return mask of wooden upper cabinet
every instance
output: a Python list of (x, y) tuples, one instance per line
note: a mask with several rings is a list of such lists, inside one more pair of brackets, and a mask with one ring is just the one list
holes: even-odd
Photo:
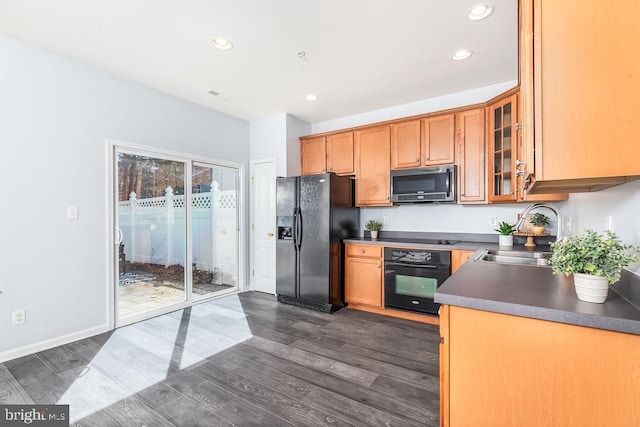
[(327, 170), (326, 163), (327, 154), (326, 149), (326, 141), (324, 136), (320, 137), (316, 137), (300, 140), (301, 158), (301, 175), (310, 175), (326, 173)]
[(464, 111), (457, 114), (456, 119), (457, 130), (456, 137), (459, 182), (458, 203), (487, 203), (486, 184), (486, 164), (485, 125), (485, 108), (478, 108), (473, 110)]
[(345, 132), (343, 133), (328, 135), (326, 138), (327, 171), (342, 175), (349, 175), (354, 174), (354, 132)]
[(356, 206), (386, 206), (393, 205), (390, 201), (390, 152), (391, 126), (379, 126), (355, 131), (354, 133), (355, 145), (356, 179)]
[(638, 115), (638, 101), (640, 97), (640, 75), (637, 56), (629, 53), (629, 42), (640, 40), (640, 3), (636, 0), (621, 0), (608, 4), (595, 0), (576, 2), (541, 0), (522, 0), (521, 43), (521, 79), (526, 96), (524, 100), (527, 105), (525, 120), (528, 124), (534, 123), (534, 129), (525, 133), (526, 138), (535, 138), (535, 184), (532, 191), (548, 192), (553, 190), (586, 191), (596, 190), (637, 178), (640, 174), (640, 153)]
[(432, 117), (421, 120), (422, 126), (422, 165), (427, 166), (436, 165), (453, 164), (455, 160), (454, 154), (455, 152), (455, 146), (454, 142), (455, 138), (455, 123), (454, 114), (447, 114)]
[(488, 176), (489, 202), (496, 202), (517, 201), (517, 167), (520, 167), (520, 162), (517, 158), (518, 152), (517, 121), (517, 94), (497, 100), (486, 109), (489, 116), (488, 142), (489, 172)]
[(391, 169), (399, 169), (420, 167), (422, 165), (421, 144), (421, 125), (420, 120), (414, 120), (393, 124), (391, 126)]

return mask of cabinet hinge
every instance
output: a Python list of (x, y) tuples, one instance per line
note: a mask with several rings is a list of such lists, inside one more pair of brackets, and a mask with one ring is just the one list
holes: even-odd
[(444, 344), (444, 338), (442, 335), (440, 338), (440, 344)]
[(252, 269), (252, 276), (255, 276), (255, 269)]
[(251, 227), (252, 230), (255, 230), (255, 224), (252, 224)]

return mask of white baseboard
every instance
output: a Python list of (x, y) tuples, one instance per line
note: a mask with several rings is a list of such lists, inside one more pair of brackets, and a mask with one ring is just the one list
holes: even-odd
[(109, 330), (107, 323), (106, 325), (87, 329), (70, 334), (39, 342), (0, 353), (0, 363), (52, 348), (103, 333)]

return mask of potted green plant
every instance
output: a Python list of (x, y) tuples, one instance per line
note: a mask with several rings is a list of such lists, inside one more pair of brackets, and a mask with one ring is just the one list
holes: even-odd
[(531, 218), (530, 222), (533, 226), (531, 231), (536, 234), (541, 234), (545, 232), (545, 228), (550, 222), (550, 218), (545, 215), (541, 213), (535, 213)]
[(513, 234), (511, 234), (515, 231), (515, 224), (512, 225), (504, 221), (499, 223), (498, 228), (494, 230), (500, 233), (499, 238), (499, 246), (513, 246)]
[(587, 228), (583, 233), (575, 237), (564, 239), (550, 244), (554, 253), (549, 261), (554, 274), (572, 275), (578, 298), (584, 301), (596, 303), (603, 303), (607, 297), (609, 285), (617, 282), (620, 278), (622, 268), (632, 263), (640, 261), (640, 253), (631, 253), (631, 249), (638, 250), (632, 246), (622, 244), (615, 233), (608, 231), (603, 235)]
[(376, 219), (371, 219), (365, 223), (365, 229), (369, 230), (371, 235), (372, 240), (373, 239), (377, 239), (378, 235), (378, 232), (382, 229), (383, 223), (380, 221)]

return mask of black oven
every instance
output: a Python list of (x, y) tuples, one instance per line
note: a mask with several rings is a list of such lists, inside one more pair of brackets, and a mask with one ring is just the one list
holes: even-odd
[(439, 304), (434, 302), (434, 292), (451, 274), (451, 251), (410, 249), (401, 249), (386, 247), (384, 251), (385, 276), (384, 280), (385, 300), (385, 307), (435, 314), (438, 312)]

